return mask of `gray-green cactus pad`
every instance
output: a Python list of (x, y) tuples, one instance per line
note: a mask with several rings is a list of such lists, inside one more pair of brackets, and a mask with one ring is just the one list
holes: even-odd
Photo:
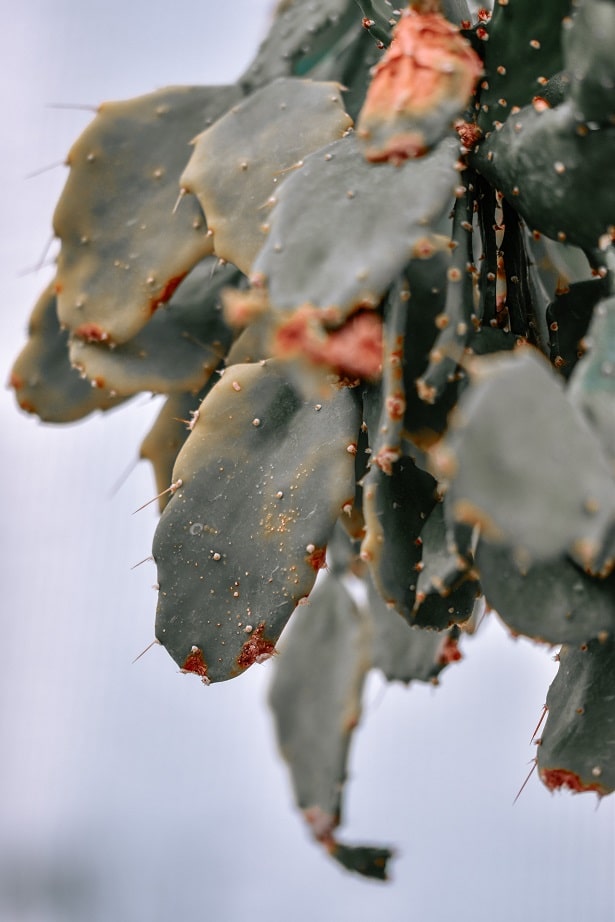
[(343, 788), (346, 780), (348, 752), (352, 733), (360, 719), (363, 682), (371, 663), (371, 634), (369, 622), (338, 579), (329, 576), (315, 589), (306, 608), (296, 613), (280, 653), (270, 694), (270, 703), (274, 713), (278, 743), (291, 772), (296, 801), (313, 833), (335, 859), (349, 869), (369, 877), (385, 877), (390, 850), (368, 846), (350, 846), (336, 842), (334, 831), (340, 822)]
[(255, 59), (238, 82), (249, 92), (269, 83), (279, 77), (304, 76), (324, 57), (328, 56), (336, 42), (350, 27), (360, 28), (360, 14), (354, 0), (286, 0), (280, 3), (269, 33), (261, 45)]
[(316, 808), (330, 817), (332, 828), (337, 825), (341, 811), (341, 794), (346, 775), (346, 764), (351, 734), (360, 719), (363, 682), (371, 663), (369, 622), (357, 607), (341, 582), (329, 574), (310, 596), (308, 604), (297, 611), (283, 639), (270, 693), (270, 702), (274, 712), (279, 747), (291, 770), (297, 804), (303, 811)]
[(575, 792), (594, 791), (600, 795), (611, 793), (615, 788), (615, 643), (611, 637), (607, 640), (594, 640), (580, 648), (564, 646), (559, 655), (560, 667), (547, 696), (548, 717), (538, 751), (538, 768), (542, 780), (550, 789), (567, 788)]
[(611, 469), (615, 474), (615, 297), (602, 302), (596, 307), (591, 325), (588, 332), (589, 352), (577, 365), (570, 381), (569, 396), (572, 403), (583, 412), (591, 427), (599, 439), (603, 449), (611, 464)]
[(479, 147), (471, 162), (496, 188), (500, 189), (531, 229), (589, 250), (596, 248), (601, 238), (615, 222), (615, 125), (594, 130), (577, 122), (570, 104), (564, 103), (554, 109), (538, 111), (531, 105), (508, 118), (501, 129), (493, 132)]
[(96, 410), (105, 410), (118, 405), (125, 398), (117, 396), (104, 387), (98, 387), (82, 377), (69, 361), (68, 348), (68, 333), (60, 328), (57, 315), (57, 302), (52, 282), (40, 296), (33, 310), (29, 323), (29, 339), (13, 365), (9, 382), (15, 392), (18, 405), (27, 412), (36, 414), (45, 422), (71, 422), (81, 419)]
[(214, 273), (215, 259), (205, 261), (194, 269), (181, 284), (168, 305), (161, 307), (146, 325), (129, 341), (111, 348), (104, 343), (88, 342), (75, 337), (70, 344), (70, 359), (87, 377), (123, 395), (130, 395), (143, 391), (167, 393), (190, 391), (194, 393), (200, 390), (224, 357), (231, 342), (232, 332), (224, 320), (220, 298), (221, 288), (236, 281), (239, 273), (230, 265)]
[(489, 76), (480, 98), (479, 126), (486, 131), (496, 122), (504, 122), (514, 107), (522, 107), (530, 103), (533, 97), (542, 95), (546, 81), (563, 67), (562, 37), (562, 21), (570, 12), (571, 0), (553, 0), (538, 4), (531, 0), (514, 0), (508, 3), (495, 3), (491, 22), (487, 25), (488, 39), (485, 43), (485, 69)]
[(475, 382), (468, 387), (451, 419), (451, 427), (445, 439), (433, 452), (437, 470), (450, 481), (446, 507), (452, 520), (480, 528), (481, 537), (495, 544), (509, 547), (521, 563), (554, 559), (566, 551), (584, 568), (606, 575), (615, 563), (615, 482), (597, 437), (567, 399), (555, 374), (537, 351), (526, 349), (509, 354), (473, 360)]
[(528, 566), (516, 562), (509, 549), (480, 541), (476, 551), (476, 561), (486, 599), (513, 632), (553, 644), (566, 643), (583, 643), (604, 632), (611, 633), (615, 630), (615, 574), (603, 580), (588, 576), (566, 556), (550, 561), (542, 561)]
[(181, 179), (182, 188), (196, 195), (206, 215), (216, 254), (249, 273), (266, 237), (262, 229), (268, 219), (269, 200), (286, 173), (308, 154), (343, 136), (353, 122), (344, 110), (338, 84), (280, 78), (235, 106), (214, 125), (195, 139), (193, 153)]
[(432, 510), (421, 531), (421, 566), (416, 587), (416, 597), (410, 620), (419, 627), (441, 629), (467, 621), (472, 614), (481, 589), (476, 572), (472, 570), (468, 561), (457, 554), (447, 535), (443, 503), (437, 503)]
[(60, 321), (77, 335), (88, 340), (110, 340), (118, 343), (130, 340), (149, 319), (159, 305), (167, 302), (180, 281), (198, 262), (213, 251), (202, 210), (195, 199), (181, 202), (175, 210), (180, 189), (179, 178), (190, 154), (189, 142), (242, 96), (237, 87), (171, 87), (124, 102), (107, 102), (100, 106), (96, 117), (72, 147), (66, 160), (71, 170), (54, 215), (54, 229), (62, 244), (58, 260), (57, 292)]
[(578, 119), (601, 123), (612, 122), (615, 115), (615, 59), (613, 52), (615, 41), (615, 5), (609, 0), (582, 0), (576, 7), (574, 15), (564, 32), (564, 45), (565, 65), (570, 77), (570, 99)]
[(431, 475), (417, 467), (409, 457), (403, 457), (393, 464), (388, 474), (374, 464), (365, 479), (363, 495), (363, 510), (365, 518), (366, 532), (361, 547), (361, 556), (368, 564), (373, 581), (384, 601), (392, 606), (411, 623), (421, 565), (421, 551), (420, 532), (436, 501), (435, 494), (436, 483)]
[(371, 622), (372, 642), (372, 667), (379, 669), (389, 681), (399, 681), (407, 684), (413, 681), (430, 682), (435, 683), (441, 671), (451, 662), (462, 657), (457, 647), (457, 629), (442, 632), (409, 625), (399, 614), (384, 603), (370, 583), (369, 592), (368, 610)]
[(365, 161), (355, 136), (351, 134), (306, 158), (302, 167), (287, 177), (278, 190), (269, 221), (270, 232), (253, 268), (253, 277), (267, 283), (272, 308), (283, 313), (307, 304), (322, 308), (325, 322), (336, 326), (359, 307), (377, 305), (394, 279), (412, 257), (430, 257), (442, 242), (433, 231), (450, 209), (458, 176), (454, 166), (458, 150), (456, 139), (446, 139), (430, 154), (397, 167), (390, 164), (371, 165)]
[[(172, 481), (172, 471), (179, 451), (188, 437), (192, 419), (207, 391), (207, 387), (198, 394), (188, 393), (172, 394), (164, 403), (153, 425), (142, 441), (140, 448), (139, 457), (150, 462), (153, 468), (156, 486), (159, 495), (158, 504), (161, 512), (170, 500), (169, 486)], [(218, 379), (215, 373), (208, 383), (212, 386)]]
[(275, 642), (298, 601), (308, 595), (324, 558), (324, 549), (342, 507), (355, 499), (354, 455), (361, 414), (353, 392), (346, 388), (328, 387), (314, 399), (299, 395), (286, 379), (280, 362), (230, 367), (204, 401), (191, 434), (178, 457), (172, 476), (177, 488), (161, 519), (153, 543), (160, 585), (155, 634), (184, 671), (193, 671), (212, 681), (227, 680), (274, 651)]
[(596, 304), (608, 294), (608, 281), (604, 279), (591, 279), (571, 284), (566, 291), (556, 294), (555, 298), (548, 306), (546, 315), (549, 332), (550, 357), (552, 362), (566, 379), (570, 377), (584, 349), (583, 339), (587, 332)]

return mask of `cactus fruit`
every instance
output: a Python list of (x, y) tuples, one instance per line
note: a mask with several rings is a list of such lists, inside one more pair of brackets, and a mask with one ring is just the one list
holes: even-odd
[(181, 669), (208, 683), (225, 681), (274, 656), (271, 699), (280, 747), (289, 764), (296, 799), (314, 836), (341, 866), (383, 880), (391, 853), (387, 847), (345, 844), (337, 839), (351, 735), (360, 717), (364, 679), (375, 668), (391, 681), (437, 682), (441, 671), (461, 658), (460, 641), (474, 630), (484, 600), (515, 633), (562, 647), (537, 765), (546, 787), (610, 794), (615, 788), (613, 657), (615, 629), (615, 95), (613, 0), (560, 0), (547, 4), (500, 0), (471, 19), (465, 0), (414, 0), (404, 12), (384, 0), (284, 0), (254, 61), (234, 87), (170, 87), (126, 103), (105, 103), (69, 154), (70, 174), (53, 222), (61, 244), (56, 278), (34, 309), (29, 342), (15, 363), (11, 380), (20, 406), (48, 421), (71, 421), (146, 389), (168, 397), (140, 452), (154, 466), (162, 513), (153, 544), (159, 579), (156, 636)]

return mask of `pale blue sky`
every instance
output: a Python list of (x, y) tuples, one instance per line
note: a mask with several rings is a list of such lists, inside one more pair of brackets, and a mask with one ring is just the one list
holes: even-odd
[[(18, 412), (9, 393), (0, 396), (5, 523), (0, 564), (3, 595), (0, 661), (2, 759), (0, 770), (0, 922), (74, 919), (167, 922), (185, 916), (238, 922), (265, 915), (270, 922), (352, 920), (512, 922), (612, 922), (614, 915), (615, 807), (608, 799), (597, 809), (593, 797), (551, 796), (534, 777), (514, 809), (511, 804), (535, 754), (529, 742), (555, 668), (550, 653), (522, 640), (513, 643), (494, 618), (464, 648), (466, 659), (443, 674), (441, 688), (386, 689), (376, 676), (368, 685), (364, 718), (353, 750), (344, 831), (345, 840), (396, 844), (399, 850), (391, 885), (368, 884), (337, 869), (310, 843), (292, 803), (286, 770), (278, 758), (265, 702), (268, 667), (255, 667), (239, 680), (207, 689), (179, 672), (162, 649), (154, 649), (135, 666), (130, 661), (153, 637), (155, 569), (149, 564), (131, 572), (130, 566), (148, 555), (156, 517), (153, 506), (133, 517), (130, 512), (154, 494), (149, 468), (140, 464), (114, 496), (112, 486), (134, 458), (155, 410), (148, 397), (112, 414), (63, 429), (40, 425)], [(168, 84), (225, 82), (238, 76), (265, 31), (269, 0), (145, 2), (138, 0), (94, 2), (27, 0), (17, 6), (2, 0), (3, 31), (0, 256), (4, 289), (4, 333), (0, 347), (4, 377), (23, 340), (29, 310), (53, 270), (21, 274), (39, 260), (49, 238), (52, 209), (65, 176), (62, 166), (27, 180), (26, 175), (59, 161), (91, 115), (77, 109), (50, 108), (50, 104), (90, 104), (137, 95)], [(34, 899), (49, 875), (75, 874), (91, 903), (74, 913)], [(19, 879), (28, 898), (15, 903)]]

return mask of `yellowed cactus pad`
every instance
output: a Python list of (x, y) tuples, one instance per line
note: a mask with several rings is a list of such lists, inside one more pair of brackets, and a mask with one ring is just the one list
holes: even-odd
[(54, 229), (61, 242), (56, 285), (60, 322), (82, 339), (120, 343), (132, 338), (161, 304), (166, 303), (190, 269), (213, 250), (202, 211), (195, 199), (178, 203), (179, 178), (190, 153), (189, 143), (196, 134), (226, 111), (241, 95), (237, 87), (172, 87), (123, 102), (102, 103), (96, 116), (70, 150), (67, 161), (71, 171), (54, 215)]
[(344, 110), (339, 86), (333, 83), (287, 78), (280, 78), (233, 108), (213, 126), (196, 138), (194, 153), (181, 179), (182, 187), (197, 196), (206, 215), (209, 228), (213, 233), (215, 254), (232, 262), (247, 274), (265, 240), (269, 205), (278, 184), (308, 154), (342, 137), (353, 123)]

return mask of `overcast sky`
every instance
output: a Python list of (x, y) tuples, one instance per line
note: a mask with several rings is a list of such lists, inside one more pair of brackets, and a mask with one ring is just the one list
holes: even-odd
[[(166, 922), (185, 917), (244, 922), (257, 914), (273, 922), (355, 919), (497, 922), (611, 922), (615, 916), (614, 803), (585, 796), (550, 795), (534, 777), (515, 806), (511, 805), (535, 752), (529, 742), (555, 669), (551, 653), (523, 640), (513, 642), (494, 617), (464, 647), (465, 659), (445, 672), (440, 687), (384, 687), (376, 675), (368, 682), (365, 713), (352, 754), (344, 839), (397, 845), (392, 884), (366, 883), (334, 867), (310, 841), (294, 808), (285, 767), (278, 758), (265, 700), (269, 668), (255, 666), (240, 679), (207, 689), (179, 671), (160, 647), (132, 666), (132, 659), (153, 637), (155, 570), (151, 564), (129, 569), (148, 554), (157, 517), (153, 506), (133, 517), (130, 512), (154, 494), (153, 479), (146, 465), (137, 465), (117, 492), (113, 486), (133, 462), (157, 405), (146, 397), (125, 409), (66, 428), (44, 426), (18, 412), (9, 392), (1, 392), (3, 488), (1, 696), (0, 919), (7, 922), (73, 919)], [(234, 81), (262, 38), (271, 4), (266, 0), (146, 2), (132, 1), (27, 0), (17, 5), (0, 0), (3, 22), (0, 256), (4, 289), (4, 331), (0, 346), (3, 377), (23, 342), (28, 313), (53, 269), (24, 273), (39, 262), (46, 249), (53, 206), (66, 175), (61, 165), (28, 180), (28, 175), (60, 161), (92, 113), (53, 104), (86, 105), (138, 95), (164, 85)]]

